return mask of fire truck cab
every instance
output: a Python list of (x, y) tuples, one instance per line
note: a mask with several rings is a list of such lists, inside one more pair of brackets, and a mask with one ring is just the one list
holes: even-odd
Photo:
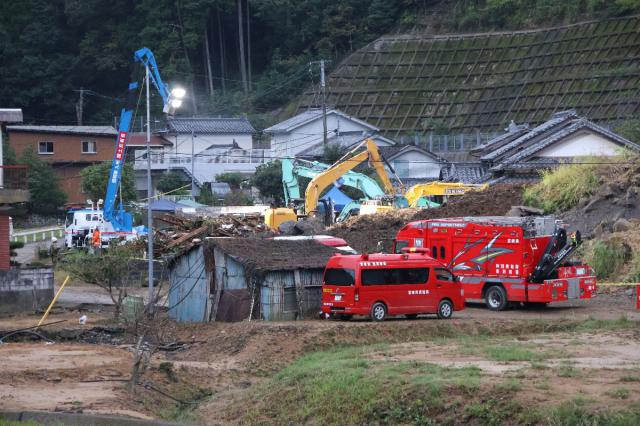
[(413, 253), (406, 252), (401, 254), (390, 254), (334, 255), (328, 262), (325, 270), (322, 291), (322, 314), (326, 317), (333, 317), (347, 319), (354, 315), (370, 316), (373, 321), (382, 321), (389, 315), (403, 315), (413, 319), (419, 314), (437, 314), (438, 318), (449, 319), (455, 311), (464, 309), (464, 302), (461, 285), (450, 271), (441, 263), (428, 256), (425, 252)]
[(459, 279), (463, 286), (465, 301), (482, 301), (492, 310), (503, 310), (512, 302), (536, 303), (545, 304), (552, 302), (590, 298), (596, 289), (596, 279), (591, 268), (579, 262), (567, 262), (568, 258), (581, 242), (579, 232), (568, 237), (564, 225), (551, 216), (539, 217), (471, 217), (425, 220), (412, 222), (403, 227), (397, 234), (394, 245), (394, 251), (399, 252), (408, 247), (424, 249), (435, 259), (446, 265)]

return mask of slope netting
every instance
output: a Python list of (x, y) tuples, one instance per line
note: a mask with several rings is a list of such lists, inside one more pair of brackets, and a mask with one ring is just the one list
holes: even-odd
[[(401, 35), (382, 37), (349, 56), (330, 75), (327, 89), (328, 103), (343, 111), (373, 124), (392, 136), (444, 129), (463, 132), (473, 130), (493, 131), (502, 128), (511, 120), (536, 124), (546, 120), (554, 112), (574, 108), (582, 115), (598, 122), (612, 122), (632, 117), (638, 113), (640, 81), (640, 16), (578, 24), (542, 30), (503, 33), (439, 36)], [(301, 99), (300, 110), (312, 106), (317, 99), (310, 91)]]

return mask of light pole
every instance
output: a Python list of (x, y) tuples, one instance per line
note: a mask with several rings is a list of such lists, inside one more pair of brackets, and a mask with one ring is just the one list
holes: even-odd
[[(154, 296), (153, 292), (154, 288), (153, 251), (153, 221), (151, 205), (152, 195), (151, 162), (151, 143), (150, 112), (150, 82), (149, 67), (147, 63), (145, 67), (146, 101), (147, 128), (146, 137), (147, 171), (147, 209), (148, 231), (147, 237), (148, 241), (147, 251), (148, 253), (148, 287), (149, 313), (154, 312)], [(171, 91), (168, 101), (162, 110), (168, 114), (172, 114), (175, 109), (179, 108), (182, 104), (182, 99), (186, 93), (184, 89), (180, 88), (176, 88)]]

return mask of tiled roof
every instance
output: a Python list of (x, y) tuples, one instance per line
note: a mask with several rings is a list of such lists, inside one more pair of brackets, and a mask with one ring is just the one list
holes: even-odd
[[(508, 155), (508, 152), (526, 143), (531, 141), (535, 138), (562, 125), (567, 125), (572, 119), (577, 118), (576, 112), (572, 110), (565, 112), (554, 114), (550, 120), (532, 129), (508, 143), (482, 156), (482, 160), (489, 161), (494, 161), (505, 155)], [(488, 144), (492, 144), (491, 140)]]
[(22, 109), (18, 108), (16, 109), (0, 108), (0, 123), (22, 123), (23, 119)]
[(380, 153), (387, 161), (391, 161), (395, 158), (407, 152), (414, 151), (420, 152), (425, 155), (442, 163), (448, 163), (445, 159), (434, 153), (417, 146), (413, 145), (396, 145), (394, 146), (384, 146), (379, 148)]
[[(310, 109), (274, 125), (264, 130), (267, 133), (285, 133), (314, 120), (319, 119), (322, 115), (322, 109)], [(377, 127), (337, 110), (334, 109), (327, 111), (327, 115), (336, 114), (348, 120), (353, 121), (372, 131), (380, 131)]]
[(254, 134), (255, 130), (246, 118), (169, 118), (168, 123), (169, 131), (181, 134), (189, 134), (193, 132), (197, 134)]
[(475, 183), (480, 183), (484, 181), (489, 174), (489, 169), (480, 162), (471, 162), (467, 163), (452, 163), (449, 167), (443, 168), (442, 175), (443, 173), (443, 180), (450, 182)]
[(75, 126), (69, 125), (65, 126), (59, 125), (52, 126), (36, 125), (14, 125), (10, 126), (7, 126), (8, 131), (21, 132), (44, 133), (80, 134), (83, 135), (95, 135), (116, 136), (117, 132), (115, 128), (111, 126)]
[(585, 119), (581, 118), (572, 122), (572, 124), (557, 131), (551, 133), (545, 137), (527, 146), (505, 159), (499, 164), (495, 166), (492, 170), (500, 170), (511, 167), (517, 163), (531, 157), (536, 153), (578, 131), (584, 129), (588, 129), (605, 137), (622, 146), (638, 151), (640, 151), (640, 146), (600, 126)]

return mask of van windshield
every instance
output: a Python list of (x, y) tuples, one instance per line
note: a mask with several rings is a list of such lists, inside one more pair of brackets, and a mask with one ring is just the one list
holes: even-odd
[(66, 214), (65, 222), (65, 226), (67, 226), (73, 224), (74, 218), (74, 213), (71, 212)]
[(345, 286), (353, 286), (355, 283), (355, 271), (352, 269), (334, 268), (325, 269), (324, 282), (326, 285)]

